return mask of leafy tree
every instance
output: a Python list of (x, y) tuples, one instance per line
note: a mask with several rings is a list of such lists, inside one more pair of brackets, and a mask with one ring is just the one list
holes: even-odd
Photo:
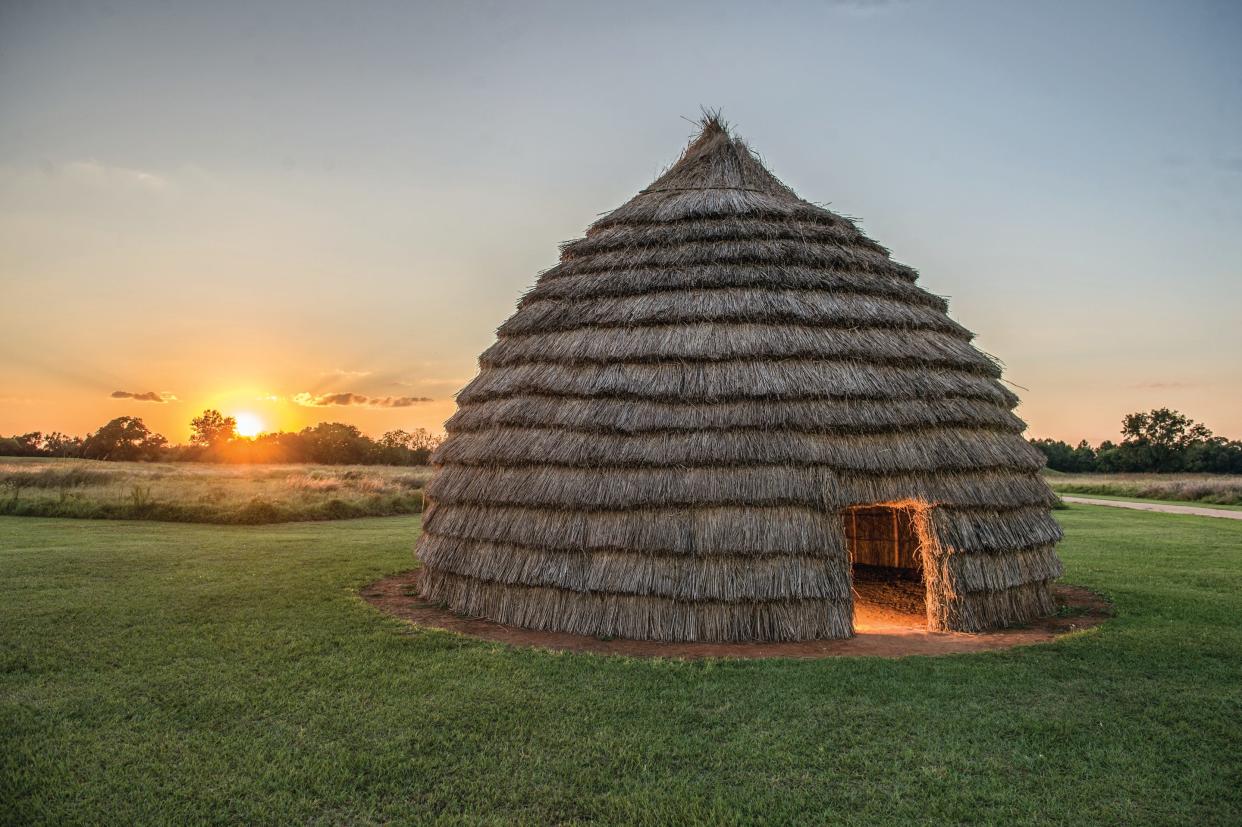
[(0, 437), (0, 455), (7, 456), (20, 456), (29, 457), (40, 456), (46, 453), (43, 447), (44, 437), (41, 432), (36, 431), (9, 437)]
[(139, 417), (121, 416), (110, 421), (93, 434), (87, 437), (83, 444), (82, 454), (85, 458), (108, 460), (150, 460), (158, 458), (168, 441), (163, 436), (150, 431)]
[(11, 438), (13, 453), (9, 455), (32, 457), (42, 454), (41, 447), (43, 436), (41, 432), (36, 431), (20, 435), (15, 435)]
[(328, 464), (362, 464), (375, 462), (378, 458), (375, 442), (362, 434), (356, 426), (339, 423), (320, 423), (316, 426), (303, 429), (299, 434), (305, 453), (304, 460)]
[(443, 439), (423, 428), (418, 428), (411, 434), (411, 438), (407, 447), (414, 452), (423, 452), (428, 455), (438, 448)]
[(1097, 464), (1097, 457), (1096, 452), (1084, 438), (1073, 450), (1072, 457), (1073, 470), (1077, 472), (1091, 472), (1096, 470)]
[(1216, 473), (1242, 473), (1242, 441), (1229, 441), (1221, 437), (1213, 437), (1193, 444), (1185, 450), (1184, 470), (1193, 472)]
[(1146, 444), (1168, 449), (1183, 449), (1197, 442), (1204, 441), (1212, 437), (1212, 432), (1205, 426), (1176, 411), (1166, 408), (1159, 408), (1146, 413), (1132, 413), (1124, 417), (1122, 430), (1123, 444)]
[(1207, 427), (1176, 411), (1166, 408), (1129, 414), (1123, 418), (1122, 431), (1123, 440), (1112, 459), (1118, 470), (1166, 472), (1184, 470), (1187, 450), (1192, 446), (1210, 440), (1213, 434)]
[(1072, 450), (1068, 444), (1060, 440), (1044, 439), (1030, 439), (1031, 445), (1040, 450), (1045, 456), (1047, 466), (1051, 469), (1059, 471), (1073, 471)]
[(394, 430), (385, 433), (378, 442), (381, 448), (392, 451), (395, 450), (407, 450), (412, 437), (411, 434), (403, 430)]
[(392, 464), (407, 465), (427, 464), (431, 454), (439, 444), (440, 439), (423, 428), (419, 428), (411, 432), (396, 430), (385, 433), (377, 442), (384, 461)]
[(43, 440), (43, 453), (56, 457), (77, 457), (81, 456), (83, 441), (81, 437), (72, 437), (60, 432), (53, 432), (46, 435)]
[(199, 416), (191, 420), (192, 433), (191, 438), (191, 443), (204, 448), (212, 449), (221, 447), (236, 437), (236, 418), (229, 416), (224, 416), (216, 409), (207, 409)]
[(1059, 440), (1043, 439), (1036, 440), (1032, 439), (1031, 444), (1045, 454), (1049, 469), (1067, 472), (1087, 472), (1094, 471), (1096, 464), (1096, 453), (1084, 439), (1076, 447), (1072, 447), (1068, 444)]

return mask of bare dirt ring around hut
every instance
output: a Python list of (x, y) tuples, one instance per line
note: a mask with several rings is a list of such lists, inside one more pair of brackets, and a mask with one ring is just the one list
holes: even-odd
[(900, 601), (887, 594), (879, 596), (882, 602), (870, 602), (864, 589), (855, 604), (855, 636), (849, 639), (746, 643), (706, 643), (608, 639), (564, 633), (535, 631), (465, 616), (423, 601), (417, 594), (418, 569), (383, 578), (361, 588), (360, 597), (379, 610), (422, 627), (428, 627), (515, 646), (549, 650), (640, 657), (691, 658), (813, 658), (851, 656), (903, 657), (916, 655), (929, 656), (1000, 650), (1052, 641), (1070, 633), (1096, 627), (1113, 615), (1110, 602), (1080, 586), (1054, 585), (1058, 613), (1021, 627), (981, 633), (929, 632), (924, 614), (903, 610)]

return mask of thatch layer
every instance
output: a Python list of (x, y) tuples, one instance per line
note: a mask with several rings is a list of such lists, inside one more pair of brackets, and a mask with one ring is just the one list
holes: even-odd
[(891, 275), (912, 279), (909, 271), (894, 264), (885, 254), (867, 246), (845, 247), (836, 244), (760, 238), (756, 239), (672, 243), (666, 246), (650, 246), (619, 250), (608, 250), (562, 260), (551, 278), (611, 271), (619, 267), (677, 268), (708, 264), (786, 264), (812, 267), (854, 269), (864, 272)]
[(965, 593), (994, 592), (1007, 591), (1033, 581), (1047, 581), (1059, 577), (1063, 571), (1062, 565), (1052, 546), (1047, 545), (1003, 554), (950, 554), (946, 556), (950, 573), (959, 589)]
[(426, 487), (427, 498), (438, 503), (487, 504), (560, 508), (564, 510), (618, 510), (655, 507), (798, 505), (836, 510), (858, 504), (895, 502), (910, 499), (938, 505), (1009, 507), (1041, 505), (1050, 507), (1054, 499), (1046, 483), (1036, 474), (998, 470), (951, 473), (883, 475), (841, 474), (824, 467), (782, 466), (669, 469), (660, 468), (584, 469), (539, 465), (511, 468), (486, 468), (445, 464)]
[(506, 337), (488, 349), (480, 358), (480, 366), (491, 367), (530, 363), (584, 364), (589, 363), (688, 361), (702, 362), (777, 359), (868, 360), (874, 363), (901, 366), (940, 367), (999, 377), (999, 366), (960, 337), (936, 331), (909, 330), (896, 333), (885, 327), (816, 328), (763, 324), (724, 324), (706, 323), (681, 326), (662, 325), (619, 329), (605, 341), (594, 328)]
[[(629, 251), (646, 248), (661, 249), (695, 243), (782, 241), (795, 241), (801, 250), (810, 245), (831, 247), (839, 250), (843, 247), (858, 247), (888, 258), (889, 251), (865, 236), (855, 226), (839, 221), (793, 221), (778, 219), (725, 217), (642, 224), (614, 224), (603, 227), (584, 238), (562, 244), (562, 261), (574, 261), (604, 252)], [(712, 249), (710, 258), (714, 261), (720, 258), (719, 249)]]
[(1063, 532), (1045, 504), (1039, 506), (1002, 510), (992, 509), (963, 509), (950, 506), (932, 509), (930, 513), (931, 528), (943, 546), (959, 551), (978, 552), (999, 552), (1023, 550), (1037, 546), (1051, 546), (1061, 539)]
[(689, 467), (767, 466), (828, 466), (839, 472), (856, 471), (867, 473), (991, 469), (1039, 471), (1045, 459), (1037, 449), (1005, 432), (936, 428), (881, 434), (833, 435), (761, 430), (713, 430), (619, 435), (552, 429), (496, 427), (487, 431), (461, 433), (436, 453), (437, 463), (497, 467), (522, 467), (537, 464), (574, 468)]
[[(514, 585), (545, 586), (584, 592), (649, 595), (696, 601), (726, 601), (803, 599), (848, 599), (850, 594), (848, 571), (840, 565), (840, 542), (831, 554), (824, 553), (827, 546), (807, 555), (774, 554), (761, 556), (712, 554), (700, 555), (661, 555), (620, 551), (558, 551), (539, 546), (484, 542), (435, 533), (422, 546), (423, 563), (438, 570), (472, 578)], [(959, 590), (965, 593), (1005, 591), (1035, 580), (1050, 580), (1062, 575), (1062, 566), (1051, 545), (1003, 554), (948, 554), (948, 573)]]
[(1025, 623), (1034, 618), (1042, 617), (1055, 613), (1056, 607), (1051, 591), (1050, 581), (1032, 581), (1005, 590), (995, 591), (981, 591), (962, 594), (952, 601), (946, 602), (944, 611), (931, 625), (938, 628), (969, 632), (977, 632)]
[[(742, 189), (716, 189), (700, 187), (682, 190), (646, 191), (602, 218), (592, 226), (592, 232), (618, 225), (664, 224), (690, 220), (725, 218), (788, 219), (831, 224), (845, 219), (799, 199), (791, 199), (786, 196)], [(903, 266), (895, 262), (889, 262), (895, 272)], [(912, 272), (909, 280), (916, 278)]]
[(1053, 547), (1061, 532), (1048, 510), (1053, 497), (1038, 473), (1043, 458), (1022, 439), (1014, 394), (999, 382), (1000, 364), (971, 345), (971, 333), (947, 317), (945, 301), (915, 285), (916, 271), (895, 261), (851, 221), (800, 199), (714, 120), (677, 163), (648, 188), (562, 247), (561, 262), (543, 274), (480, 360), (481, 372), (461, 393), (430, 484), (419, 555), (426, 566), (422, 593), (459, 611), (536, 629), (663, 640), (791, 640), (851, 634), (850, 549), (842, 514), (852, 506), (886, 504), (911, 513), (931, 628), (977, 630), (1025, 621), (1052, 608), (1048, 583), (1062, 571)]
[(834, 328), (878, 327), (896, 330), (939, 330), (968, 340), (971, 333), (934, 308), (882, 296), (811, 290), (790, 290), (743, 288), (689, 289), (584, 299), (543, 299), (526, 301), (498, 330), (502, 336), (590, 327), (624, 327), (712, 322), (761, 322)]
[(561, 276), (554, 267), (524, 295), (519, 305), (547, 299), (569, 300), (642, 295), (649, 292), (749, 288), (763, 288), (790, 291), (830, 291), (892, 298), (946, 312), (948, 302), (900, 276), (791, 265), (729, 264), (708, 264), (674, 268), (626, 268), (574, 276)]
[(627, 551), (555, 551), (540, 547), (482, 542), (435, 534), (422, 546), (423, 563), (438, 570), (472, 578), (513, 585), (544, 586), (591, 593), (649, 595), (695, 601), (747, 601), (801, 599), (830, 599), (849, 602), (850, 594), (849, 578), (838, 557), (773, 555), (755, 559), (715, 555), (710, 556), (637, 554)]
[(708, 403), (689, 404), (677, 401), (600, 398), (567, 398), (550, 395), (524, 395), (492, 399), (460, 407), (446, 426), (451, 433), (465, 433), (497, 427), (553, 427), (598, 433), (635, 433), (745, 429), (786, 430), (803, 433), (840, 434), (882, 433), (902, 430), (941, 427), (977, 428), (1021, 433), (1025, 424), (1009, 410), (992, 403), (968, 398), (910, 399), (897, 406), (886, 400), (851, 399), (789, 400), (776, 405), (760, 398)]
[[(819, 556), (843, 554), (840, 515), (817, 507), (732, 505), (703, 507), (649, 508), (620, 511), (561, 510), (556, 508), (440, 504), (424, 513), (424, 530), (439, 536), (515, 544), (561, 551), (623, 551), (659, 555), (762, 557), (774, 555)], [(1005, 553), (1052, 545), (1061, 539), (1061, 530), (1044, 505), (1003, 510), (942, 507), (931, 510), (932, 528), (941, 545), (958, 553)]]
[(693, 602), (647, 595), (643, 596), (512, 585), (455, 575), (427, 566), (420, 584), (425, 600), (444, 603), (463, 614), (488, 617), (498, 622), (539, 630), (555, 630), (576, 634), (649, 640), (713, 641), (769, 640), (776, 641), (848, 637), (853, 633), (851, 600), (713, 601)]
[(776, 555), (810, 556), (840, 553), (840, 519), (817, 508), (785, 506), (757, 507), (743, 505), (638, 509), (625, 511), (598, 511), (471, 504), (456, 505), (440, 502), (424, 516), (424, 530), (437, 536), (516, 544), (560, 551), (633, 551), (653, 555), (760, 557)]
[(458, 394), (459, 405), (521, 394), (560, 395), (566, 397), (598, 397), (715, 402), (733, 399), (765, 399), (775, 401), (806, 399), (887, 399), (897, 401), (950, 398), (980, 399), (1010, 408), (1017, 402), (1013, 394), (992, 378), (958, 370), (897, 367), (857, 362), (789, 359), (706, 362), (627, 363), (568, 365), (557, 363), (532, 363), (496, 368), (486, 368)]

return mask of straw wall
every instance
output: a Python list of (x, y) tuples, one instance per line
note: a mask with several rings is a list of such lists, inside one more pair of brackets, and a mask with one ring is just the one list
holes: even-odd
[(916, 503), (931, 627), (977, 631), (1024, 621), (1053, 610), (1047, 584), (1061, 572), (1053, 547), (1061, 535), (1048, 510), (1052, 495), (1038, 474), (1043, 458), (1026, 444), (997, 360), (972, 347), (970, 333), (947, 316), (945, 301), (918, 287), (915, 270), (895, 262), (849, 220), (803, 201), (767, 172), (741, 142), (712, 120), (678, 163), (636, 198), (594, 224), (585, 238), (563, 246), (560, 263), (542, 275), (480, 359), (480, 373), (462, 392), (436, 463), (418, 554), (424, 564), (423, 595), (465, 613), (536, 629), (663, 640), (790, 640), (851, 635), (850, 569), (842, 513), (853, 505)]

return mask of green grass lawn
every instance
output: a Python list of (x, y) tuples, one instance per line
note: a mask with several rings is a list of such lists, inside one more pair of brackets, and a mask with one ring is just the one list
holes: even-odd
[(358, 585), (410, 565), (417, 516), (252, 528), (0, 517), (0, 820), (11, 823), (369, 823), (373, 822), (874, 823), (909, 822), (1238, 824), (1242, 810), (1242, 523), (1078, 506), (1062, 512), (1067, 580), (1095, 587), (1115, 600), (1118, 616), (1104, 626), (1057, 643), (990, 654), (895, 660), (649, 661), (519, 650), (411, 627), (377, 613), (354, 595)]

